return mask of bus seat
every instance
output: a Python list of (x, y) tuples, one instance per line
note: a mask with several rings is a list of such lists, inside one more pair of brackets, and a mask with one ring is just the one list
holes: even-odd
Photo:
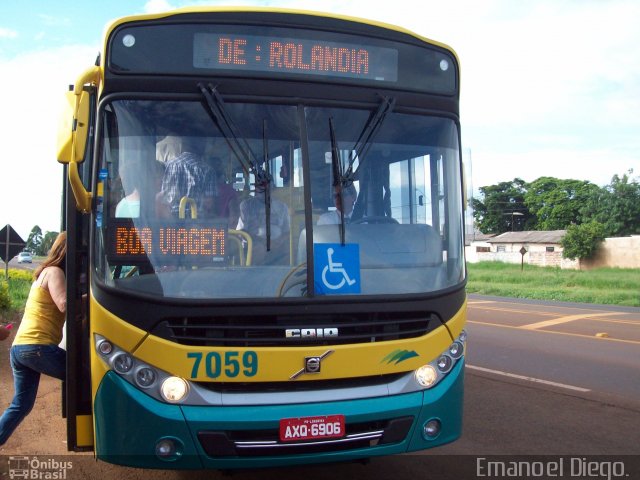
[[(430, 225), (376, 224), (351, 224), (346, 227), (345, 243), (355, 243), (360, 245), (360, 259), (361, 267), (374, 268), (408, 266), (436, 266), (442, 264), (442, 249), (440, 237)], [(340, 243), (339, 225), (316, 225), (314, 229), (314, 243)], [(302, 230), (298, 244), (298, 263), (306, 261), (306, 230)]]
[[(440, 287), (444, 281), (443, 254), (441, 238), (434, 228), (428, 225), (382, 224), (350, 224), (346, 226), (345, 239), (346, 243), (359, 245), (361, 274), (364, 293), (396, 293), (429, 291)], [(339, 225), (314, 225), (314, 243), (340, 243)], [(306, 261), (306, 230), (303, 230), (299, 238), (297, 262), (301, 263)]]

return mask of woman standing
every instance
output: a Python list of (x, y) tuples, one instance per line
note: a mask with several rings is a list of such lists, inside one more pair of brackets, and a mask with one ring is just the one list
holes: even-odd
[(15, 393), (11, 404), (0, 418), (0, 445), (3, 445), (18, 426), (31, 410), (35, 402), (41, 373), (64, 380), (66, 370), (66, 352), (58, 346), (62, 338), (62, 329), (65, 321), (66, 299), (65, 261), (66, 255), (66, 232), (61, 232), (54, 242), (48, 256), (34, 272), (34, 280), (27, 300), (23, 317), (10, 351), (10, 360), (13, 372)]

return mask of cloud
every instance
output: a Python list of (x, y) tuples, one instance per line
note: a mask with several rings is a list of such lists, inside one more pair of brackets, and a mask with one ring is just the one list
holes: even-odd
[(6, 38), (10, 39), (17, 38), (18, 36), (18, 32), (14, 30), (2, 27), (0, 27), (0, 38)]
[(164, 0), (150, 0), (145, 3), (144, 8), (144, 13), (159, 13), (164, 12), (170, 10), (174, 8), (168, 1)]
[(637, 21), (640, 16), (640, 3), (629, 1), (594, 2), (590, 1), (495, 2), (492, 7), (475, 11), (473, 17), (463, 12), (457, 20), (458, 27), (433, 37), (447, 40), (456, 50), (461, 60), (461, 113), (463, 145), (471, 150), (474, 188), (520, 177), (530, 182), (543, 175), (589, 180), (601, 186), (609, 183), (612, 176), (639, 166), (640, 100), (640, 36)]
[(3, 184), (0, 190), (0, 203), (3, 207), (0, 223), (11, 224), (25, 240), (35, 223), (45, 231), (58, 231), (60, 226), (62, 167), (56, 160), (56, 138), (59, 119), (68, 85), (75, 81), (75, 77), (93, 63), (99, 47), (81, 46), (67, 46), (61, 48), (18, 55), (9, 60), (0, 60), (0, 71), (7, 73), (0, 76), (0, 103), (4, 112), (0, 117), (0, 131), (3, 137), (3, 159), (2, 172)]
[(68, 27), (72, 25), (71, 19), (65, 17), (61, 17), (57, 16), (40, 13), (38, 16), (43, 24), (46, 26), (61, 27)]
[(599, 149), (586, 149), (582, 150), (558, 147), (548, 147), (544, 148), (532, 148), (525, 151), (498, 152), (492, 151), (472, 151), (472, 189), (477, 192), (480, 187), (496, 184), (503, 181), (509, 181), (515, 178), (520, 178), (528, 182), (534, 181), (542, 176), (547, 176), (565, 179), (587, 180), (601, 187), (610, 183), (612, 177), (616, 174), (620, 175), (625, 173), (631, 168), (638, 165), (637, 155), (616, 151), (609, 148)]

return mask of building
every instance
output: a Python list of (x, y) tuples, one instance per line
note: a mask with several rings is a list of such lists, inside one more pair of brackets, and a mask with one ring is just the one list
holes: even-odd
[(466, 261), (473, 263), (484, 261), (499, 261), (518, 264), (522, 262), (533, 265), (542, 266), (553, 266), (565, 269), (589, 269), (606, 267), (625, 268), (640, 268), (640, 235), (634, 235), (626, 237), (606, 238), (599, 246), (593, 258), (577, 260), (566, 259), (562, 257), (563, 249), (561, 242), (567, 230), (558, 230), (554, 231), (534, 231), (508, 232), (498, 235), (485, 235), (481, 234), (467, 235), (465, 246)]
[(508, 263), (525, 263), (540, 266), (553, 266), (563, 268), (575, 269), (579, 268), (579, 261), (562, 258), (563, 249), (561, 242), (567, 230), (556, 230), (554, 231), (532, 231), (506, 232), (502, 234), (485, 238), (480, 237), (470, 243), (467, 249), (467, 258), (468, 262), (489, 261), (500, 261)]
[(479, 257), (478, 254), (486, 253), (491, 251), (491, 246), (487, 241), (495, 236), (495, 234), (483, 234), (474, 230), (473, 233), (469, 233), (465, 234), (465, 253), (466, 261), (470, 263), (476, 263), (485, 259)]

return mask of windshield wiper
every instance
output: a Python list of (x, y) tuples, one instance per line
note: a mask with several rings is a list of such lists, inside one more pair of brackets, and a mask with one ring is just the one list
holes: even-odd
[[(382, 100), (378, 108), (370, 117), (351, 151), (348, 168), (344, 174), (344, 178), (352, 183), (356, 177), (371, 146), (375, 137), (382, 125), (388, 113), (393, 110), (395, 103), (395, 98), (386, 97), (382, 97)], [(356, 159), (358, 159), (358, 167), (354, 173), (353, 166)]]
[(214, 85), (208, 84), (206, 88), (201, 82), (198, 86), (204, 97), (210, 113), (220, 128), (234, 154), (240, 163), (246, 174), (253, 173), (255, 177), (256, 185), (264, 185), (271, 181), (271, 177), (268, 171), (263, 168), (255, 158), (249, 145), (245, 138), (238, 135), (235, 124), (225, 108), (224, 101)]
[(271, 180), (269, 164), (268, 144), (267, 133), (267, 120), (263, 119), (263, 159), (267, 175), (267, 179), (264, 185), (265, 216), (266, 238), (266, 250), (270, 251), (271, 244), (270, 240), (271, 236)]
[(340, 153), (335, 136), (335, 131), (332, 118), (330, 116), (329, 121), (331, 148), (332, 171), (334, 192), (338, 199), (340, 222), (339, 226), (340, 230), (340, 239), (341, 245), (345, 246), (345, 225), (344, 212), (343, 191), (346, 187), (351, 185), (352, 181), (346, 179), (343, 169), (343, 165)]
[(266, 118), (263, 123), (263, 161), (265, 168), (256, 160), (246, 139), (238, 135), (236, 126), (226, 109), (222, 98), (215, 87), (211, 84), (205, 85), (198, 83), (199, 88), (205, 100), (208, 111), (220, 129), (234, 155), (238, 160), (247, 177), (251, 172), (254, 176), (256, 192), (263, 190), (265, 197), (266, 247), (269, 252), (271, 231), (270, 225), (271, 207), (271, 186), (272, 178), (270, 173), (266, 132)]
[[(329, 118), (329, 126), (330, 132), (333, 186), (335, 190), (334, 194), (337, 195), (340, 213), (340, 241), (343, 246), (345, 243), (345, 227), (343, 193), (344, 190), (352, 185), (360, 169), (377, 133), (381, 127), (388, 113), (392, 111), (395, 104), (395, 98), (383, 97), (378, 109), (371, 115), (350, 152), (349, 164), (345, 172), (342, 160), (335, 136), (335, 131), (332, 118)], [(352, 170), (356, 159), (358, 159), (358, 166), (355, 172)]]

